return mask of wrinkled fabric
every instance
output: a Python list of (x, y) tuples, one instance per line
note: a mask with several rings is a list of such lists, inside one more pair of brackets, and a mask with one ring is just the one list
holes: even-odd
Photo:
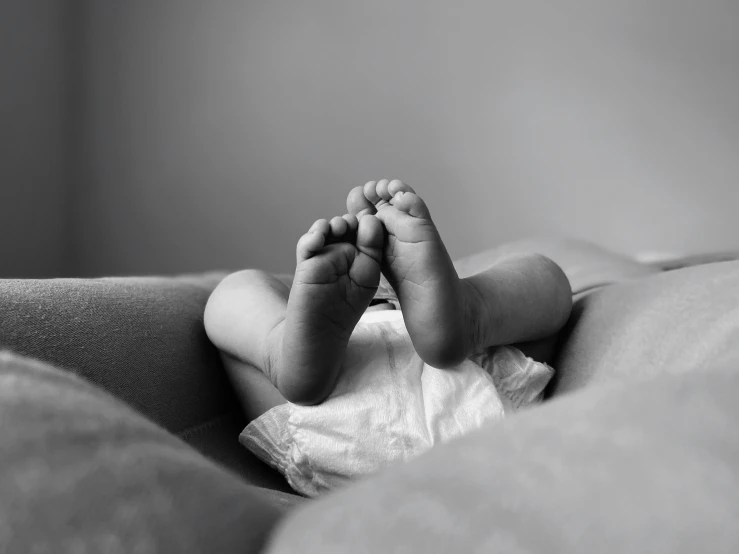
[(735, 351), (739, 345), (739, 261), (698, 266), (660, 274), (644, 279), (603, 288), (576, 302), (564, 333), (566, 337), (553, 360), (557, 373), (547, 392), (556, 397), (595, 385), (640, 381), (664, 374), (682, 374), (705, 371), (714, 365), (717, 358)]
[(259, 552), (276, 521), (294, 504), (291, 495), (250, 486), (106, 393), (70, 373), (43, 363), (0, 350), (0, 553), (125, 552), (149, 553), (160, 552), (194, 553), (209, 552)]
[(267, 551), (271, 554), (380, 553), (497, 553), (514, 554), (625, 553), (692, 554), (702, 552), (733, 554), (739, 551), (739, 357), (702, 370), (680, 375), (666, 373), (647, 381), (595, 386), (549, 401), (436, 448), (422, 456), (305, 505), (281, 522)]
[(408, 460), (439, 444), (479, 428), (485, 423), (503, 418), (505, 413), (537, 401), (553, 373), (550, 367), (532, 360), (513, 347), (501, 347), (474, 357), (451, 369), (437, 369), (423, 362), (413, 348), (400, 311), (366, 312), (354, 332), (348, 346), (344, 366), (333, 393), (318, 406), (301, 406), (288, 403), (276, 407), (249, 424), (241, 434), (240, 441), (257, 456), (280, 471), (295, 490), (307, 496), (316, 496), (345, 484), (350, 480), (372, 474), (394, 462)]
[(235, 439), (246, 424), (216, 348), (208, 339), (203, 326), (203, 314), (210, 292), (227, 273), (216, 272), (175, 277), (132, 277), (93, 279), (0, 280), (0, 348), (43, 361), (75, 374), (102, 388), (172, 433), (176, 434), (209, 457), (225, 465), (251, 484), (287, 492), (291, 490), (282, 477), (245, 451)]

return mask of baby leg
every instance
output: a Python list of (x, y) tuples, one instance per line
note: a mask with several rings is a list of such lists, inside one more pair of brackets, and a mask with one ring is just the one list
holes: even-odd
[(509, 256), (531, 253), (541, 254), (551, 259), (560, 266), (569, 279), (574, 295), (608, 284), (658, 273), (657, 269), (640, 263), (627, 256), (613, 252), (583, 240), (563, 238), (532, 238), (505, 244), (453, 261), (459, 277), (467, 277), (483, 271)]
[(373, 213), (384, 223), (387, 233), (383, 255), (383, 272), (397, 294), (407, 328), (416, 351), (425, 362), (435, 367), (451, 367), (486, 347), (534, 340), (553, 334), (565, 323), (571, 308), (571, 289), (566, 276), (554, 262), (540, 255), (510, 257), (496, 262), (477, 274), (460, 279), (425, 203), (411, 187), (399, 180), (371, 181), (352, 190), (347, 199), (347, 209), (361, 218)]
[(207, 304), (204, 316), (205, 329), (211, 341), (220, 351), (221, 359), (248, 422), (255, 419), (270, 409), (287, 401), (270, 380), (267, 373), (275, 346), (274, 337), (270, 338), (270, 333), (284, 321), (290, 289), (278, 278), (263, 271), (253, 270), (244, 270), (229, 275), (216, 287)]
[[(653, 268), (639, 263), (625, 256), (614, 253), (586, 241), (562, 238), (534, 238), (506, 244), (454, 261), (454, 265), (460, 277), (467, 277), (484, 272), (510, 256), (534, 253), (542, 254), (558, 264), (569, 280), (572, 290), (573, 300), (593, 289), (610, 283), (628, 280), (658, 272)], [(538, 361), (552, 363), (559, 337), (555, 334), (541, 339), (515, 344), (524, 353)]]
[(569, 281), (560, 267), (548, 258), (538, 254), (527, 254), (503, 258), (481, 272), (463, 279), (467, 331), (470, 338), (472, 351), (478, 351), (487, 347), (505, 344), (526, 343), (554, 335), (567, 321), (572, 307), (572, 295)]

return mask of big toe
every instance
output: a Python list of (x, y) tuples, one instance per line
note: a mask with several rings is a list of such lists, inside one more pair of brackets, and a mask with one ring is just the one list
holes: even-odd
[(356, 246), (358, 250), (374, 259), (375, 261), (380, 262), (384, 243), (384, 229), (382, 224), (376, 216), (369, 214), (361, 218), (358, 223), (357, 238)]
[(399, 191), (393, 197), (391, 204), (398, 210), (404, 212), (416, 218), (431, 219), (430, 213), (424, 201), (418, 195), (412, 192)]
[(410, 192), (415, 193), (414, 189), (409, 185), (398, 179), (394, 179), (388, 183), (387, 190), (390, 197), (394, 197), (398, 192)]
[(375, 206), (366, 198), (364, 191), (364, 186), (356, 186), (349, 193), (346, 200), (347, 210), (349, 213), (359, 218), (367, 214), (374, 214), (376, 210)]

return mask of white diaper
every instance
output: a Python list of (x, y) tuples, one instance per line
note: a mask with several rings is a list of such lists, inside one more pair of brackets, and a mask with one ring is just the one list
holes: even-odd
[(441, 370), (424, 363), (413, 349), (400, 310), (366, 312), (353, 332), (347, 351), (343, 369), (335, 389), (324, 402), (316, 406), (301, 406), (288, 403), (275, 407), (248, 425), (240, 435), (240, 441), (258, 457), (281, 472), (297, 492), (313, 497), (344, 484), (349, 480), (376, 472), (392, 462), (411, 459), (435, 445), (471, 431), (490, 421), (501, 419), (505, 413), (539, 400), (553, 373), (549, 366), (531, 360), (514, 347), (500, 347), (488, 354), (478, 355), (454, 368)]

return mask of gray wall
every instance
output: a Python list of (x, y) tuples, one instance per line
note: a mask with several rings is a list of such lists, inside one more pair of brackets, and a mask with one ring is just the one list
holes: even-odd
[[(83, 274), (146, 273), (257, 266), (273, 270), (291, 269), (295, 239), (317, 218), (342, 213), (344, 197), (350, 186), (383, 176), (404, 178), (424, 194), (454, 257), (503, 241), (536, 233), (585, 237), (630, 254), (645, 249), (689, 251), (739, 247), (739, 156), (739, 2), (678, 0), (456, 2), (425, 0), (403, 2), (283, 1), (79, 0), (82, 9), (74, 152), (75, 198), (71, 234), (77, 253), (76, 271)], [(35, 188), (21, 194), (26, 210), (12, 213), (10, 226), (42, 224), (36, 236), (50, 237), (61, 222), (50, 208), (58, 192), (51, 170), (56, 165), (58, 108), (51, 100), (42, 112), (14, 116), (19, 126), (33, 128), (34, 148), (13, 145), (20, 160), (10, 174)], [(47, 96), (57, 83), (53, 53), (32, 58), (36, 68), (24, 77), (45, 86), (25, 86)], [(33, 52), (49, 50), (56, 37), (53, 19), (31, 17), (29, 25), (49, 26)], [(17, 1), (15, 9), (33, 14), (52, 5)], [(56, 249), (47, 242), (37, 260), (47, 259)]]
[(68, 96), (66, 42), (67, 13), (63, 2), (55, 0), (3, 0), (0, 4), (0, 277), (49, 277), (72, 273), (67, 215), (67, 148), (66, 133)]

